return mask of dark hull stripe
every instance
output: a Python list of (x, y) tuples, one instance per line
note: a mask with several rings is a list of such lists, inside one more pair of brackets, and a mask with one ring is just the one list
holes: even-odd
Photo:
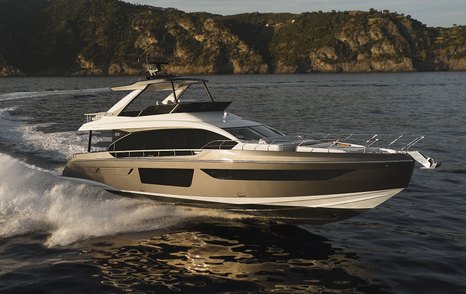
[(216, 179), (229, 180), (243, 180), (266, 181), (316, 181), (329, 180), (354, 171), (353, 169), (323, 170), (260, 170), (230, 169), (202, 169), (203, 172)]

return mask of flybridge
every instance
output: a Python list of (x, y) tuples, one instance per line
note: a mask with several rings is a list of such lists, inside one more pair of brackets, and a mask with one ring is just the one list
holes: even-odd
[(201, 83), (204, 84), (208, 82), (208, 80), (196, 78), (186, 78), (169, 76), (167, 77), (162, 77), (162, 78), (140, 81), (130, 85), (113, 87), (111, 89), (114, 91), (128, 91), (141, 90), (145, 89), (149, 87), (150, 90), (159, 91), (166, 91), (183, 89), (188, 87), (193, 84), (197, 84)]
[(179, 101), (178, 97), (182, 95), (187, 88), (193, 84), (203, 84), (206, 91), (211, 101), (214, 102), (213, 98), (206, 84), (208, 81), (204, 79), (194, 78), (183, 78), (167, 74), (163, 69), (161, 65), (169, 64), (165, 62), (153, 61), (146, 61), (146, 69), (148, 73), (147, 80), (137, 82), (131, 85), (115, 87), (112, 88), (113, 91), (127, 91), (144, 90), (148, 89), (156, 91), (172, 91), (172, 97), (177, 104)]
[[(224, 111), (232, 102), (215, 102), (207, 86), (207, 80), (198, 78), (186, 78), (169, 75), (162, 73), (161, 65), (166, 63), (155, 62), (146, 64), (149, 75), (146, 80), (123, 86), (113, 87), (112, 91), (132, 91), (106, 112), (85, 114), (87, 122), (95, 121), (107, 116), (118, 116), (135, 117), (152, 115), (178, 113)], [(202, 85), (208, 98), (208, 102), (201, 102), (184, 99), (184, 94), (191, 85)], [(139, 104), (133, 102), (144, 100), (139, 98), (144, 94), (151, 95), (151, 92), (169, 92), (163, 101), (151, 101), (139, 109), (130, 109), (130, 105)]]
[[(178, 112), (192, 112), (215, 111), (222, 111), (231, 103), (221, 102), (219, 103), (215, 102), (207, 86), (207, 80), (198, 78), (185, 78), (164, 74), (161, 65), (166, 63), (157, 62), (153, 62), (146, 65), (149, 75), (145, 81), (140, 81), (130, 85), (115, 87), (112, 88), (113, 91), (133, 91), (108, 110), (105, 116), (135, 116), (164, 114)], [(168, 96), (160, 103), (157, 101), (137, 111), (128, 112), (128, 106), (138, 99), (143, 92), (150, 93), (151, 91), (158, 92), (169, 91)], [(185, 101), (182, 100), (183, 95), (190, 86), (201, 84), (205, 90), (210, 102), (195, 102), (187, 100)], [(181, 106), (182, 101), (184, 105)]]
[[(224, 111), (232, 102), (215, 102), (206, 85), (207, 80), (199, 79), (194, 79), (174, 77), (164, 78), (137, 82), (131, 85), (115, 87), (111, 90), (118, 91), (132, 91), (106, 112), (92, 113), (85, 114), (87, 122), (98, 120), (105, 116), (125, 116), (134, 117), (152, 115), (178, 113)], [(137, 100), (143, 92), (149, 92), (151, 91), (169, 91), (170, 94), (162, 101), (151, 101), (149, 105), (144, 105), (141, 109), (135, 110), (129, 110), (129, 106)], [(203, 84), (210, 101), (183, 101), (183, 95), (189, 87), (194, 84)]]

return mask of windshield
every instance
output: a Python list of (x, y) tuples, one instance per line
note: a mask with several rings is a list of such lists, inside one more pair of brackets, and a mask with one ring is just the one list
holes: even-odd
[(240, 140), (250, 141), (251, 140), (258, 140), (266, 138), (273, 138), (277, 137), (286, 136), (284, 134), (276, 130), (264, 125), (258, 125), (260, 126), (249, 127), (227, 128), (225, 128), (226, 131), (233, 135)]

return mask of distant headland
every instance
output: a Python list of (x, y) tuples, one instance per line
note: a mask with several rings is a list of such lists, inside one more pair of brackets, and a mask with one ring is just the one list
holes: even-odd
[(257, 73), (355, 72), (466, 71), (466, 26), (455, 26), (448, 28), (428, 27), (410, 16), (384, 10), (329, 12), (311, 12), (299, 14), (279, 13), (251, 13), (226, 16), (204, 13), (187, 13), (178, 10), (131, 4), (116, 0), (0, 0), (0, 76), (67, 75), (73, 76), (92, 75), (136, 75), (140, 73), (145, 56), (169, 62), (167, 69), (171, 72), (182, 74)]

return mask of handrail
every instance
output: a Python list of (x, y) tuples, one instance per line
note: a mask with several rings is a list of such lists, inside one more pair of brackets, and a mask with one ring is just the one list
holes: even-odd
[(407, 144), (402, 148), (401, 147), (401, 151), (407, 150), (405, 151), (407, 151), (412, 147), (419, 142), (424, 139), (424, 136), (419, 136), (421, 137), (418, 137), (413, 140)]
[[(325, 149), (330, 153), (333, 150), (348, 150), (348, 152), (381, 153), (387, 152), (389, 147), (400, 141), (401, 138), (405, 138), (404, 134), (387, 143), (386, 147), (371, 147), (382, 140), (378, 134), (372, 135), (368, 140), (357, 140), (357, 135), (353, 134), (346, 134), (342, 136), (343, 140), (337, 139), (329, 139), (333, 134), (328, 134), (320, 140), (306, 139), (307, 140), (286, 141), (274, 140), (269, 143), (265, 143), (258, 140), (250, 141), (228, 140), (214, 140), (206, 144), (200, 148), (186, 149), (160, 149), (138, 150), (113, 150), (109, 149), (108, 151), (112, 156), (128, 158), (129, 157), (152, 157), (175, 156), (193, 156), (204, 150), (221, 150), (232, 149), (254, 151), (273, 151), (272, 146), (280, 145), (281, 146), (307, 147), (320, 150)], [(420, 136), (412, 140), (400, 148), (397, 149), (391, 148), (391, 150), (398, 151), (405, 153), (416, 144), (422, 140), (425, 136)], [(343, 141), (350, 139), (359, 143), (354, 143), (347, 141)], [(280, 148), (275, 148), (276, 151), (283, 150)]]
[(86, 119), (86, 123), (99, 120), (100, 119), (105, 116), (106, 112), (99, 112), (97, 113), (85, 113), (84, 115)]
[[(195, 155), (203, 150), (216, 149), (220, 150), (233, 148), (235, 146), (229, 146), (225, 144), (230, 143), (234, 143), (235, 145), (239, 143), (238, 141), (230, 140), (215, 140), (208, 143), (201, 148), (187, 149), (151, 149), (129, 150), (113, 150), (109, 149), (108, 151), (111, 155), (115, 154), (117, 158), (119, 154), (128, 156), (119, 156), (122, 157), (151, 157), (174, 156), (190, 156)], [(213, 147), (215, 143), (218, 143), (218, 148), (208, 148)], [(115, 147), (115, 144), (109, 145)]]
[(403, 135), (401, 135), (399, 136), (388, 144), (387, 147), (389, 147), (395, 143), (397, 141), (403, 137)]
[[(108, 152), (113, 156), (117, 158), (121, 157), (128, 158), (152, 157), (176, 156), (192, 156), (202, 151), (201, 149), (150, 149), (146, 150), (123, 150), (115, 151), (109, 150)], [(121, 154), (123, 156), (117, 156)]]
[[(207, 149), (220, 149), (218, 150), (225, 149), (231, 149), (239, 143), (240, 143), (240, 141), (232, 140), (214, 140), (209, 142), (202, 147), (201, 148), (202, 150)], [(226, 148), (221, 148), (227, 143), (231, 143), (235, 144), (231, 146), (226, 145)], [(216, 146), (216, 144), (218, 144), (218, 148), (211, 148)], [(227, 148), (230, 147), (232, 148)]]
[[(295, 144), (296, 147), (303, 146), (310, 146), (328, 142), (328, 145), (320, 146), (316, 146), (316, 148), (324, 148), (329, 150), (333, 148), (339, 149), (347, 147), (351, 147), (360, 148), (362, 152), (370, 152), (372, 153), (383, 152), (383, 149), (387, 149), (392, 146), (397, 142), (400, 142), (402, 138), (406, 138), (406, 135), (398, 135), (395, 140), (388, 141), (386, 135), (384, 139), (380, 134), (367, 135), (369, 134), (327, 134), (320, 139), (311, 139), (283, 141), (279, 140), (273, 140), (269, 142), (262, 140), (243, 141), (229, 140), (218, 140), (210, 142), (202, 147), (201, 149), (225, 149), (222, 147), (228, 144), (226, 143), (242, 144), (235, 149), (245, 150), (249, 144), (254, 145), (249, 147), (252, 151), (259, 150), (265, 150), (270, 151), (272, 146), (276, 145)], [(407, 151), (424, 138), (424, 136), (417, 137), (408, 143), (392, 150)], [(358, 135), (359, 137), (363, 136), (367, 138), (358, 139)], [(347, 146), (348, 143), (352, 146)]]
[[(391, 140), (387, 138), (395, 136), (392, 134), (382, 134), (384, 135), (376, 134), (339, 134), (327, 133), (321, 137), (320, 142), (333, 142), (332, 147), (342, 142), (361, 145), (366, 148), (383, 148), (387, 149), (389, 148), (400, 151), (407, 151), (422, 140), (424, 139), (424, 136), (418, 136), (408, 141), (410, 138), (404, 134), (400, 135), (396, 135), (396, 138)], [(375, 145), (377, 142), (377, 147), (370, 147)], [(398, 147), (394, 148), (394, 145), (398, 145)]]

